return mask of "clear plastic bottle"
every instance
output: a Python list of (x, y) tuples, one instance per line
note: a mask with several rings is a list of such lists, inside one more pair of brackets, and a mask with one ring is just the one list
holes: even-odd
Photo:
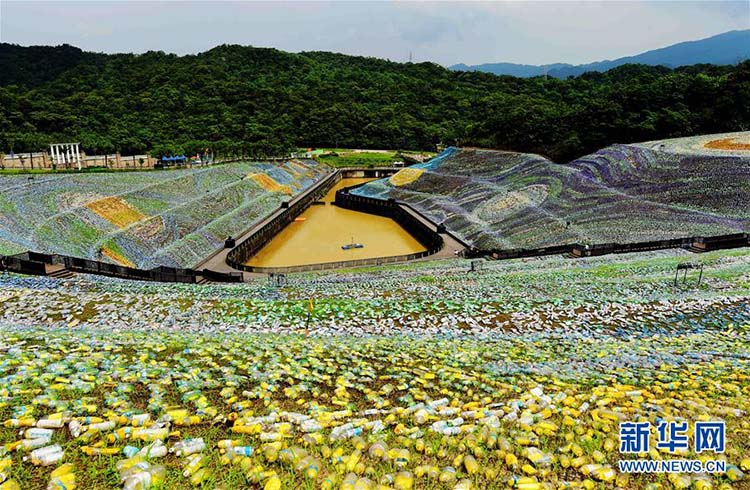
[(235, 454), (245, 456), (251, 456), (254, 452), (254, 448), (251, 446), (235, 446), (228, 450), (232, 452)]
[(402, 448), (397, 450), (396, 455), (394, 459), (394, 463), (397, 468), (403, 468), (407, 466), (410, 460), (410, 453), (408, 449)]
[(27, 439), (31, 439), (44, 438), (51, 439), (54, 433), (54, 429), (32, 427), (34, 428), (29, 428), (24, 431), (21, 431), (21, 434)]
[(132, 435), (133, 438), (144, 441), (150, 441), (163, 440), (169, 436), (169, 431), (167, 428), (159, 427), (155, 427), (151, 428), (137, 428), (133, 430)]
[(128, 446), (123, 447), (122, 451), (126, 458), (130, 458), (136, 455), (141, 450), (137, 447), (128, 445)]
[(64, 422), (63, 418), (48, 418), (46, 419), (41, 419), (37, 421), (35, 425), (39, 428), (47, 428), (56, 429), (64, 427)]
[(24, 450), (28, 450), (37, 448), (41, 448), (50, 442), (50, 438), (37, 438), (35, 439), (25, 439), (18, 441), (17, 445), (17, 449)]
[(199, 486), (207, 478), (212, 474), (209, 469), (204, 467), (199, 469), (193, 474), (190, 477), (190, 481), (193, 486)]
[(343, 480), (341, 485), (340, 490), (354, 490), (354, 487), (358, 479), (357, 475), (354, 473), (348, 473)]
[(441, 483), (449, 483), (453, 482), (456, 478), (456, 470), (452, 467), (445, 467), (440, 473), (438, 478)]
[(302, 422), (300, 426), (301, 430), (306, 433), (315, 432), (319, 432), (323, 430), (322, 426), (317, 420), (313, 419), (309, 419)]
[(414, 476), (411, 472), (405, 471), (401, 471), (395, 475), (393, 485), (396, 490), (409, 490), (413, 487), (414, 481)]
[(159, 438), (156, 441), (141, 449), (138, 454), (139, 454), (147, 458), (158, 458), (166, 456), (168, 452), (167, 448)]
[(149, 462), (145, 461), (141, 461), (128, 468), (124, 470), (120, 473), (121, 477), (121, 481), (125, 481), (130, 477), (134, 475), (144, 471), (148, 471), (152, 466)]
[(195, 454), (188, 457), (183, 473), (183, 477), (189, 477), (198, 471), (202, 467), (204, 463), (204, 457), (200, 454)]
[(131, 467), (138, 463), (145, 462), (145, 458), (142, 454), (137, 454), (127, 459), (116, 461), (116, 468), (119, 473), (121, 473)]
[(205, 443), (202, 438), (196, 438), (194, 439), (187, 439), (183, 441), (176, 443), (172, 449), (175, 455), (180, 456), (184, 456), (192, 454), (203, 451), (206, 447)]
[(477, 461), (472, 455), (468, 455), (464, 458), (463, 463), (467, 473), (470, 475), (476, 474), (479, 470), (479, 465)]
[(166, 475), (166, 468), (161, 465), (157, 465), (149, 468), (148, 470), (137, 473), (127, 478), (124, 483), (123, 490), (145, 490), (153, 486), (161, 484), (164, 480)]
[(48, 484), (47, 490), (74, 490), (76, 487), (76, 479), (74, 473), (67, 474), (52, 478)]
[(36, 449), (30, 453), (29, 457), (23, 457), (24, 461), (30, 460), (34, 465), (41, 466), (48, 466), (57, 463), (62, 460), (64, 453), (61, 446), (57, 444)]
[(121, 449), (117, 447), (101, 447), (83, 446), (79, 449), (85, 454), (89, 456), (98, 455), (116, 455), (121, 452)]
[(269, 477), (266, 481), (263, 488), (265, 490), (281, 490), (281, 481), (277, 474), (275, 473)]
[(460, 481), (456, 483), (458, 484), (455, 485), (453, 490), (470, 490), (473, 488), (471, 480), (467, 479), (463, 479)]
[(227, 450), (232, 448), (233, 447), (242, 445), (242, 442), (239, 440), (225, 439), (217, 442), (217, 447), (220, 449)]
[(23, 418), (15, 418), (4, 421), (4, 426), (7, 428), (11, 428), (30, 427), (34, 426), (35, 420), (29, 417)]
[(21, 488), (17, 481), (13, 479), (10, 479), (1, 484), (0, 485), (0, 490), (21, 490)]
[[(114, 429), (116, 425), (115, 421), (105, 421), (101, 422), (93, 423), (83, 428), (88, 432), (106, 431)], [(127, 433), (123, 432), (126, 435), (123, 438), (129, 434), (130, 430), (128, 429)]]
[(388, 453), (388, 448), (387, 444), (383, 441), (377, 441), (371, 445), (368, 451), (369, 457), (373, 459), (381, 459)]

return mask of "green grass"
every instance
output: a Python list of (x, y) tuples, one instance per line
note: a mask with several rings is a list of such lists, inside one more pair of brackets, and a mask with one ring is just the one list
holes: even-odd
[[(320, 161), (334, 167), (365, 167), (392, 166), (393, 162), (404, 161), (401, 150), (389, 150), (386, 152), (369, 152), (365, 151), (356, 153), (352, 150), (336, 148), (330, 149), (318, 149), (322, 152), (314, 156)], [(432, 153), (403, 151), (403, 153), (419, 153), (429, 156), (435, 155)], [(329, 153), (335, 153), (335, 155)]]

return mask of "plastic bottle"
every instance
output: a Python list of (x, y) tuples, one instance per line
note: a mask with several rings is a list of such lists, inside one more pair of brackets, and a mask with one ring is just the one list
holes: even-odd
[(297, 466), (298, 471), (303, 471), (306, 478), (313, 480), (317, 478), (321, 465), (320, 461), (315, 458), (309, 456), (300, 460)]
[(137, 454), (132, 457), (117, 461), (115, 465), (118, 472), (121, 473), (131, 467), (138, 463), (146, 461), (146, 459), (142, 454)]
[(453, 490), (470, 490), (473, 488), (471, 480), (467, 479), (464, 479), (460, 481), (455, 485)]
[(168, 452), (167, 448), (159, 438), (157, 440), (141, 449), (138, 454), (140, 454), (146, 458), (158, 458), (166, 456)]
[(394, 463), (397, 468), (403, 468), (407, 466), (410, 460), (410, 453), (408, 449), (401, 448), (396, 451), (396, 455), (394, 459)]
[(728, 479), (733, 482), (741, 481), (745, 478), (745, 474), (738, 467), (734, 465), (727, 465), (725, 474)]
[[(592, 476), (597, 480), (605, 482), (610, 482), (615, 480), (617, 474), (613, 468), (607, 466), (595, 469), (592, 473)], [(688, 481), (689, 483), (689, 476)]]
[(323, 426), (319, 422), (314, 419), (309, 419), (301, 422), (300, 429), (304, 432), (308, 433), (315, 432), (319, 432), (323, 430)]
[(16, 449), (23, 450), (28, 450), (37, 448), (41, 448), (46, 445), (50, 442), (50, 438), (37, 438), (35, 439), (23, 439), (17, 443)]
[(456, 478), (456, 470), (450, 466), (443, 469), (440, 473), (438, 478), (441, 483), (449, 483), (453, 482)]
[(710, 476), (706, 474), (698, 474), (693, 476), (693, 485), (696, 490), (713, 490), (713, 483)]
[(358, 479), (357, 475), (354, 473), (348, 473), (344, 478), (341, 485), (340, 490), (354, 490), (355, 485)]
[(514, 477), (509, 478), (507, 482), (508, 483), (508, 487), (512, 487), (517, 488), (527, 484), (539, 483), (536, 477), (532, 477), (528, 476), (524, 477), (516, 476), (512, 476)]
[(373, 490), (374, 486), (373, 481), (368, 478), (358, 478), (353, 487), (353, 490)]
[(259, 438), (260, 436), (260, 440), (265, 442), (268, 441), (276, 441), (281, 440), (283, 436), (282, 433), (278, 432), (261, 432)]
[(381, 459), (387, 454), (388, 450), (387, 444), (383, 441), (377, 441), (372, 444), (368, 450), (368, 454), (370, 458), (375, 459)]
[(235, 454), (245, 456), (251, 456), (254, 452), (254, 448), (251, 446), (235, 446), (228, 450), (232, 452)]
[(183, 477), (189, 477), (195, 473), (202, 467), (204, 463), (204, 457), (200, 454), (189, 455), (183, 472)]
[(133, 446), (126, 445), (126, 446), (122, 448), (123, 455), (127, 456), (126, 457), (126, 458), (130, 458), (137, 454), (140, 450), (140, 448)]
[(33, 450), (28, 457), (23, 458), (24, 461), (30, 460), (34, 465), (41, 466), (46, 466), (57, 463), (62, 460), (64, 453), (60, 445), (52, 445)]
[(82, 446), (81, 451), (85, 454), (89, 456), (98, 455), (116, 455), (122, 451), (119, 447), (100, 447)]
[(4, 426), (7, 428), (31, 427), (35, 425), (35, 419), (28, 417), (22, 418), (15, 418), (4, 421)]
[(346, 459), (345, 467), (347, 472), (352, 472), (359, 461), (362, 456), (362, 452), (355, 449), (351, 455)]
[(211, 473), (209, 469), (204, 467), (199, 469), (193, 474), (190, 476), (190, 480), (191, 484), (195, 486), (199, 486), (204, 480), (210, 477)]
[(412, 473), (407, 471), (401, 471), (395, 475), (393, 485), (396, 490), (409, 490), (413, 487), (414, 481), (414, 477)]
[(175, 419), (172, 423), (176, 426), (191, 426), (198, 425), (202, 423), (202, 418), (196, 415), (192, 415), (184, 417)]
[(0, 485), (0, 490), (21, 490), (21, 488), (17, 481), (13, 479), (10, 479), (1, 484)]
[(69, 474), (74, 472), (74, 466), (70, 463), (65, 463), (51, 472), (49, 477), (55, 477), (60, 476), (65, 474)]
[(64, 420), (61, 418), (47, 418), (45, 419), (41, 419), (36, 422), (36, 427), (41, 428), (45, 428), (56, 429), (64, 427)]
[(33, 439), (42, 438), (51, 439), (54, 433), (54, 429), (32, 427), (34, 428), (29, 428), (24, 431), (21, 431), (21, 434), (27, 439)]
[(336, 486), (336, 477), (330, 474), (325, 476), (325, 477), (321, 483), (321, 490), (335, 490)]
[(470, 455), (468, 455), (464, 458), (463, 463), (468, 474), (472, 475), (477, 473), (479, 469), (479, 465), (475, 458)]
[(186, 439), (186, 440), (178, 442), (169, 450), (178, 456), (184, 456), (203, 451), (206, 447), (205, 443), (202, 438), (197, 438), (193, 439)]
[(132, 476), (141, 472), (149, 470), (152, 466), (150, 462), (144, 461), (140, 461), (142, 462), (137, 463), (130, 467), (124, 470), (120, 474), (122, 482), (123, 481)]
[(263, 489), (266, 490), (281, 490), (282, 484), (281, 486), (281, 481), (278, 475), (275, 473), (269, 477), (265, 482)]
[(166, 428), (155, 427), (153, 428), (144, 428), (141, 427), (133, 429), (132, 433), (132, 437), (139, 440), (144, 441), (151, 441), (162, 440), (166, 439), (169, 435), (169, 430)]
[(72, 490), (76, 488), (74, 468), (72, 464), (69, 463), (62, 465), (50, 473), (50, 482), (48, 483), (47, 490)]
[(151, 419), (151, 415), (148, 413), (142, 413), (140, 414), (135, 414), (127, 416), (120, 416), (117, 422), (121, 425), (130, 425), (134, 427), (141, 427), (147, 424)]
[(239, 440), (225, 439), (217, 442), (217, 447), (220, 449), (227, 450), (235, 446), (241, 446), (242, 444), (243, 443)]
[(692, 479), (689, 475), (673, 473), (668, 473), (667, 478), (676, 490), (685, 490), (691, 487)]
[(161, 484), (164, 480), (166, 475), (166, 470), (164, 466), (160, 465), (152, 466), (148, 470), (137, 473), (127, 478), (124, 483), (123, 490), (145, 490), (153, 486)]

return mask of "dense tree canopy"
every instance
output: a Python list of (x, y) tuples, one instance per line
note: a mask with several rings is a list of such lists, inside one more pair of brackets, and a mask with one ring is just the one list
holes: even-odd
[(567, 80), (540, 77), (525, 79), (474, 72), (453, 72), (431, 63), (414, 64), (320, 52), (293, 54), (270, 49), (223, 45), (201, 54), (182, 57), (161, 52), (110, 55), (84, 52), (71, 46), (29, 48), (0, 43), (0, 150), (18, 152), (42, 149), (51, 142), (77, 140), (87, 152), (155, 153), (192, 152), (211, 145), (217, 152), (256, 155), (280, 154), (298, 146), (329, 146), (375, 148), (433, 149), (438, 142), (541, 153), (561, 162), (616, 142), (630, 142), (696, 134), (750, 129), (750, 61), (734, 66), (697, 65), (675, 69), (630, 64), (602, 73), (589, 73)]

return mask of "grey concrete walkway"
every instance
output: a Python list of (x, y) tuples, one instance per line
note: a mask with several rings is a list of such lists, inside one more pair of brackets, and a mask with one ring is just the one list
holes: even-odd
[[(449, 234), (445, 233), (438, 233), (443, 238), (444, 244), (443, 248), (436, 253), (417, 260), (425, 260), (451, 258), (456, 257), (456, 253), (461, 251), (466, 248), (463, 244), (458, 241)], [(401, 208), (419, 220), (433, 231), (437, 231), (437, 227), (423, 216), (407, 206), (399, 204)]]

